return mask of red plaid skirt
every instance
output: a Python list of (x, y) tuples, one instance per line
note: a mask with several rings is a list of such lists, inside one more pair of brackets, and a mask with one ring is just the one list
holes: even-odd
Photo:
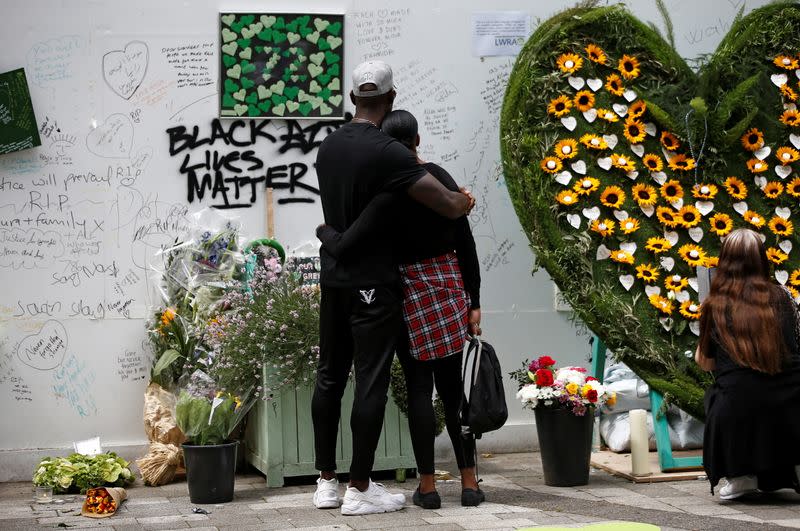
[(468, 318), (469, 298), (464, 288), (457, 258), (453, 252), (400, 267), (404, 291), (404, 318), (408, 331), (410, 355), (419, 360), (431, 360), (462, 353), (468, 330)]

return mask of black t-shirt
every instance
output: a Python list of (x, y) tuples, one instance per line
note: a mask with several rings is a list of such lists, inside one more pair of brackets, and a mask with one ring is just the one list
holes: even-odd
[[(316, 164), (325, 223), (342, 233), (353, 223), (371, 200), (380, 192), (404, 193), (407, 188), (426, 174), (425, 169), (417, 163), (415, 156), (404, 146), (369, 123), (350, 122), (328, 136), (319, 147)], [(392, 251), (391, 239), (375, 237), (367, 239), (352, 253), (340, 260), (321, 250), (321, 284), (334, 287), (366, 287), (397, 282), (399, 278)]]

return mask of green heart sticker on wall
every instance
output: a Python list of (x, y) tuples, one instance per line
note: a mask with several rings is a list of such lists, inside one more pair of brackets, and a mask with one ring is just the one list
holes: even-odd
[(310, 61), (318, 66), (320, 66), (323, 61), (324, 61), (325, 57), (325, 56), (324, 52), (320, 52), (313, 54), (309, 55), (309, 59)]
[(291, 87), (286, 87), (283, 92), (284, 95), (289, 99), (296, 99), (300, 90), (299, 87), (295, 86), (289, 86)]
[(283, 81), (279, 81), (274, 84), (270, 86), (270, 89), (273, 93), (278, 94), (283, 94), (286, 86), (284, 82)]
[(246, 96), (246, 90), (242, 89), (232, 94), (233, 98), (238, 101), (244, 101), (244, 100)]
[(253, 72), (257, 69), (256, 68), (255, 64), (253, 64), (246, 60), (245, 60), (240, 63), (241, 65), (241, 70), (243, 74), (248, 74)]
[(240, 89), (239, 85), (230, 79), (226, 79), (224, 83), (224, 88), (226, 93), (231, 93), (236, 91)]
[(342, 23), (337, 21), (329, 25), (327, 29), (329, 33), (333, 34), (334, 36), (338, 36), (342, 29)]
[(311, 111), (313, 108), (310, 103), (303, 103), (301, 104), (300, 105), (300, 113), (304, 116), (308, 116), (308, 115)]
[(312, 80), (310, 83), (309, 87), (309, 91), (312, 93), (319, 93), (322, 89), (322, 88), (316, 80)]
[(236, 104), (234, 107), (234, 111), (238, 116), (242, 116), (243, 115), (247, 112), (248, 108), (248, 106), (244, 104)]
[(250, 103), (254, 104), (258, 102), (258, 97), (257, 93), (253, 92), (252, 92), (247, 95), (247, 96), (244, 101), (248, 103)]
[[(342, 38), (331, 35), (330, 35), (326, 37), (326, 40), (332, 50), (337, 48), (338, 47), (343, 43), (343, 39)], [(322, 47), (319, 48), (322, 49)]]
[(331, 96), (331, 92), (329, 89), (325, 88), (320, 91), (319, 90), (318, 96), (324, 100), (328, 100)]
[(283, 116), (285, 112), (285, 106), (284, 102), (274, 106), (272, 110), (273, 114), (280, 116)]
[(341, 94), (337, 95), (335, 95), (328, 98), (328, 101), (337, 107), (341, 105), (343, 98)]
[(248, 27), (243, 27), (241, 31), (242, 36), (247, 39), (250, 39), (255, 36), (258, 32), (252, 30)]
[(223, 54), (222, 57), (223, 64), (227, 67), (230, 67), (237, 62), (237, 59), (231, 55), (227, 55)]
[(339, 62), (341, 58), (338, 54), (327, 51), (325, 53), (325, 58), (326, 62), (330, 65), (332, 65)]
[(286, 108), (292, 113), (296, 112), (299, 108), (300, 104), (294, 101), (287, 101), (286, 104)]
[(252, 88), (255, 84), (255, 82), (249, 78), (243, 77), (240, 81), (243, 88), (248, 89)]
[(271, 42), (272, 40), (272, 36), (273, 32), (270, 28), (265, 28), (257, 34), (258, 38), (265, 42)]
[(319, 81), (324, 85), (327, 85), (331, 79), (332, 75), (330, 72), (330, 68), (327, 73), (323, 74), (320, 74), (318, 77)]
[(263, 25), (266, 29), (272, 27), (276, 21), (276, 17), (271, 15), (267, 16), (268, 15), (262, 15), (259, 20)]
[(313, 28), (307, 27), (299, 27), (299, 32), (302, 38), (305, 38), (314, 31)]
[(240, 47), (244, 48), (248, 47), (251, 43), (251, 39), (247, 39), (241, 38), (236, 41)]
[(325, 20), (320, 18), (315, 18), (314, 21), (314, 27), (320, 32), (324, 31), (330, 24), (329, 20)]
[(334, 78), (327, 86), (327, 88), (332, 91), (338, 91), (341, 89), (341, 85), (340, 80), (339, 78)]
[(253, 104), (249, 104), (248, 107), (248, 116), (254, 117), (256, 116), (260, 116), (261, 112), (257, 105)]
[(221, 36), (223, 40), (224, 44), (225, 43), (231, 42), (236, 40), (238, 36), (238, 34), (232, 31), (227, 28), (223, 28), (221, 32)]
[(313, 44), (317, 44), (320, 36), (319, 32), (314, 31), (310, 33), (305, 36), (306, 40), (307, 40)]
[(241, 67), (238, 63), (232, 67), (226, 70), (226, 73), (228, 77), (236, 79), (239, 79), (241, 74)]
[(277, 44), (279, 44), (287, 40), (287, 35), (284, 33), (277, 31), (273, 30), (273, 41)]
[(270, 98), (273, 104), (274, 105), (278, 105), (286, 102), (287, 98), (284, 96), (277, 94), (273, 94), (271, 98)]
[(239, 56), (240, 58), (250, 60), (252, 57), (252, 50), (249, 46), (247, 48), (239, 52)]
[(320, 106), (320, 114), (323, 116), (331, 115), (333, 113), (333, 109), (324, 103), (323, 102)]
[(285, 21), (283, 17), (279, 16), (275, 22), (274, 26), (273, 24), (274, 29), (276, 29), (280, 30), (285, 28)]
[(222, 51), (226, 54), (232, 56), (235, 54), (238, 47), (238, 44), (234, 41), (221, 46)]
[(323, 68), (315, 64), (312, 63), (308, 65), (308, 71), (312, 78), (314, 78), (320, 75), (324, 70)]
[(339, 64), (334, 64), (327, 69), (327, 73), (331, 75), (332, 76), (339, 76), (340, 74), (340, 69)]
[(222, 106), (226, 108), (231, 108), (236, 104), (236, 100), (229, 94), (228, 93), (224, 93), (222, 99)]
[(320, 51), (330, 50), (330, 46), (326, 39), (319, 39), (316, 43)]
[(264, 113), (268, 113), (270, 110), (272, 106), (272, 102), (269, 100), (265, 100), (267, 101), (260, 102), (258, 105), (259, 109), (261, 109)]
[(233, 14), (229, 14), (227, 15), (223, 15), (220, 17), (222, 22), (226, 25), (230, 26), (235, 20), (235, 15)]
[(263, 85), (259, 85), (257, 88), (257, 94), (260, 99), (267, 99), (272, 95), (272, 91)]

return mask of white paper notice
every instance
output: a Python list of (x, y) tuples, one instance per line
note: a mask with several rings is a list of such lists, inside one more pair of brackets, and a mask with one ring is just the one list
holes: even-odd
[(530, 15), (524, 12), (514, 11), (495, 11), (493, 12), (475, 12), (472, 16), (472, 41), (473, 55), (478, 57), (493, 56), (513, 56), (518, 54), (530, 34)]

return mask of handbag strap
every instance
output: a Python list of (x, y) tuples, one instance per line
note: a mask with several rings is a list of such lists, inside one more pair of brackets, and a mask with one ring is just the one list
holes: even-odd
[(482, 342), (479, 336), (471, 336), (471, 339), (468, 344), (466, 353), (464, 356), (462, 376), (462, 383), (467, 384), (466, 374), (469, 366), (470, 358), (472, 358), (472, 367), (471, 376), (469, 382), (469, 397), (464, 393), (468, 407), (471, 399), (471, 393), (480, 364), (482, 349)]

